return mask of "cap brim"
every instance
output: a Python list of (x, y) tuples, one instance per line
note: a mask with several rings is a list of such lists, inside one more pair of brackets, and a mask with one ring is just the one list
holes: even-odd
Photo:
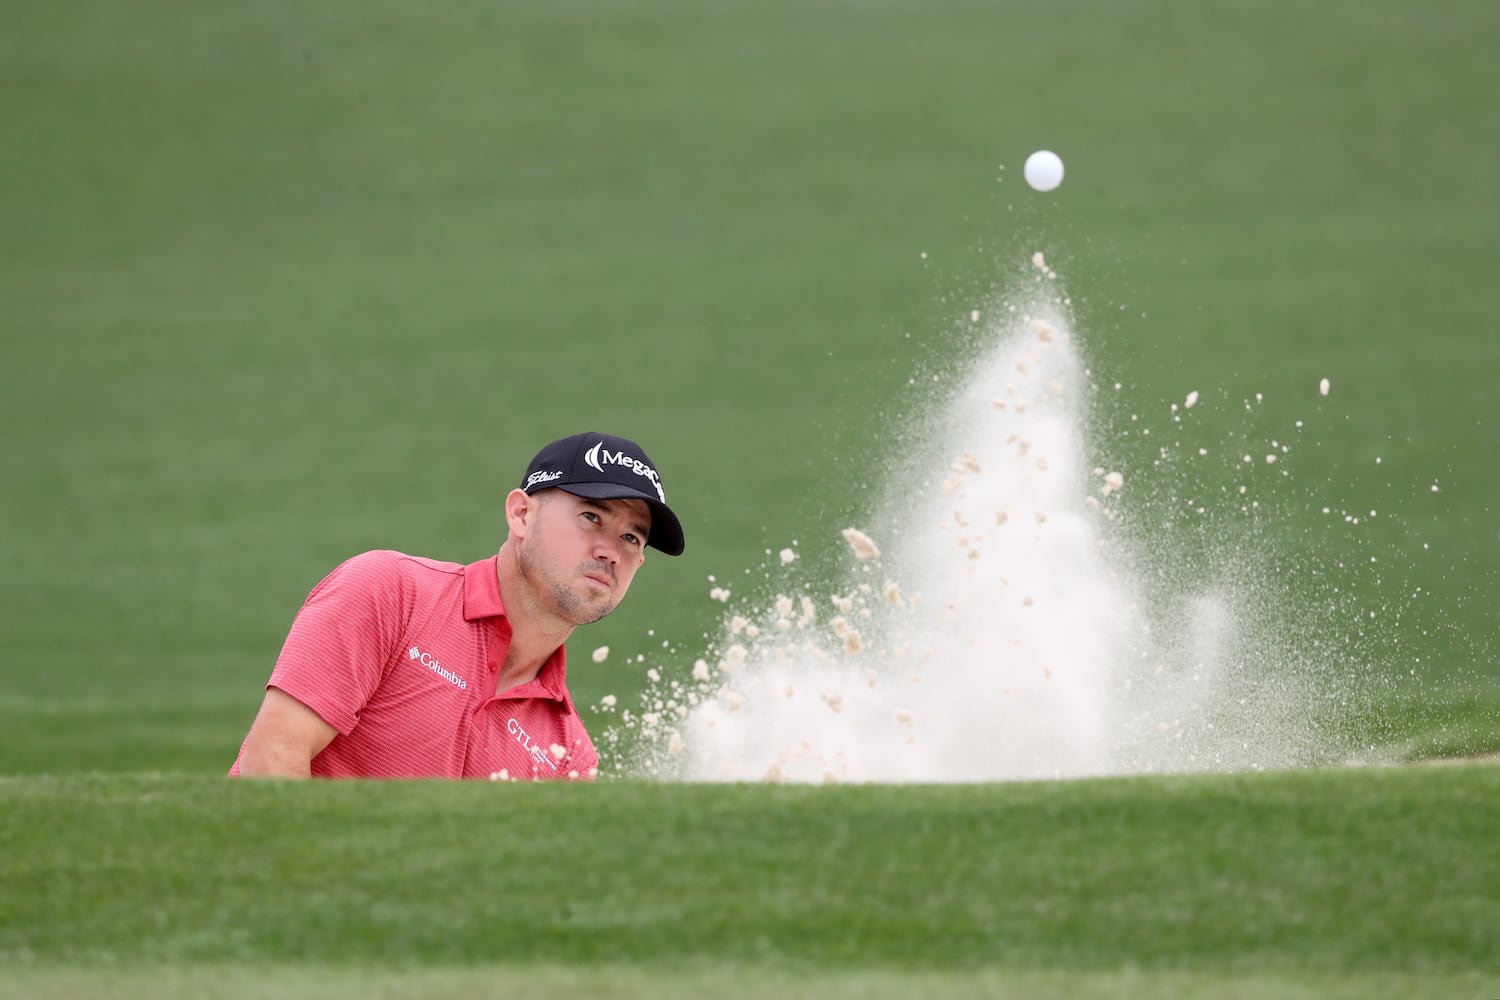
[(670, 556), (679, 556), (685, 550), (685, 541), (682, 527), (676, 515), (663, 503), (654, 496), (619, 484), (603, 482), (587, 482), (583, 483), (548, 484), (553, 487), (575, 495), (592, 499), (634, 499), (644, 501), (652, 511), (652, 519), (647, 544)]

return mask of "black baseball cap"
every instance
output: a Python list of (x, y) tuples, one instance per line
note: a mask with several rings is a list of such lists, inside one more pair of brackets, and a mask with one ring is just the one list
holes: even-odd
[(637, 499), (645, 502), (653, 513), (647, 544), (669, 555), (676, 556), (684, 552), (685, 542), (681, 523), (665, 502), (665, 495), (657, 469), (639, 445), (625, 438), (593, 432), (564, 437), (543, 447), (531, 461), (520, 488), (529, 495), (553, 487), (578, 496), (593, 499)]

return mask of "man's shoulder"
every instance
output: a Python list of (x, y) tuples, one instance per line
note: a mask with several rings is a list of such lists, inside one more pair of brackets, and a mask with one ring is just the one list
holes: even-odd
[(346, 560), (340, 567), (360, 571), (416, 576), (439, 575), (461, 575), (465, 568), (463, 564), (417, 556), (394, 550), (378, 549), (363, 552)]
[(325, 586), (336, 581), (344, 585), (367, 588), (382, 589), (393, 587), (410, 592), (419, 592), (444, 586), (461, 579), (465, 567), (461, 564), (411, 555), (396, 550), (380, 549), (360, 553), (347, 559), (332, 571), (324, 582)]

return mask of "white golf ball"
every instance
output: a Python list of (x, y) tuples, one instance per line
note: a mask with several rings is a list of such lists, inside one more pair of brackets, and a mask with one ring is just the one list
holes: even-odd
[(1061, 184), (1064, 174), (1064, 167), (1060, 158), (1054, 152), (1044, 150), (1035, 152), (1028, 157), (1024, 166), (1024, 176), (1028, 184), (1037, 191), (1051, 191)]

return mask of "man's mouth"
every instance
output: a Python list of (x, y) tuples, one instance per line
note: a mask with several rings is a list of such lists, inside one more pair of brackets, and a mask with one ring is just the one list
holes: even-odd
[(615, 584), (615, 578), (612, 572), (607, 569), (593, 568), (585, 568), (584, 573), (585, 578), (599, 584), (608, 589), (612, 589)]

